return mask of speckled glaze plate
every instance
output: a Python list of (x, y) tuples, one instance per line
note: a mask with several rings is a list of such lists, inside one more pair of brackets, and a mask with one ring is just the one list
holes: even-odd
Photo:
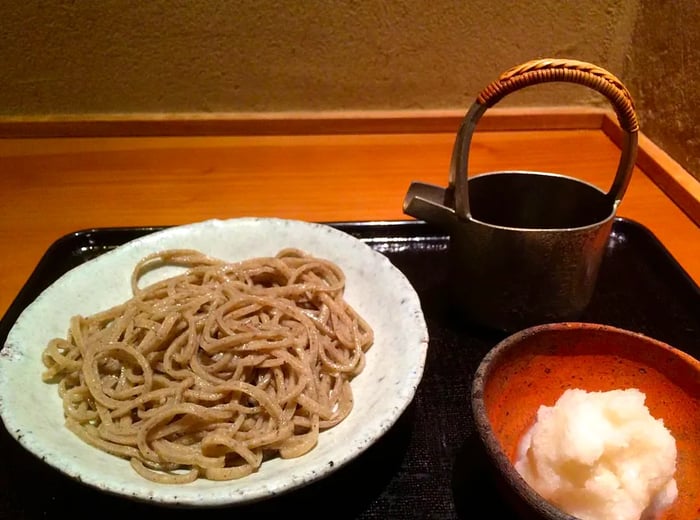
[[(171, 506), (208, 507), (258, 501), (302, 486), (326, 476), (357, 456), (382, 436), (397, 420), (412, 400), (423, 373), (428, 343), (428, 332), (417, 293), (404, 275), (384, 256), (352, 236), (327, 225), (280, 219), (243, 218), (227, 220), (213, 220), (170, 228), (136, 239), (70, 271), (58, 279), (24, 310), (10, 331), (0, 356), (0, 416), (8, 432), (26, 449), (66, 475), (109, 493)], [(374, 327), (375, 341), (368, 353), (364, 371), (351, 382), (356, 404), (349, 416), (336, 427), (321, 433), (318, 444), (311, 452), (299, 458), (285, 460), (277, 458), (266, 461), (257, 472), (239, 480), (218, 482), (201, 479), (189, 484), (171, 485), (153, 483), (137, 475), (126, 461), (100, 451), (84, 443), (65, 427), (61, 402), (55, 385), (43, 383), (41, 353), (50, 338), (65, 335), (71, 315), (91, 314), (124, 301), (131, 296), (129, 281), (134, 264), (149, 253), (168, 248), (192, 248), (231, 261), (257, 256), (272, 255), (284, 247), (295, 247), (337, 263), (346, 274), (346, 300)], [(159, 277), (169, 276), (168, 270), (158, 270)]]

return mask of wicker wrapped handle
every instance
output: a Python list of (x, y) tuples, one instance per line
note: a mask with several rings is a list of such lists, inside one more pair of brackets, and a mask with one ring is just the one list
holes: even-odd
[(478, 103), (487, 107), (491, 107), (508, 94), (525, 87), (542, 83), (560, 81), (581, 84), (597, 91), (606, 97), (614, 107), (621, 127), (628, 132), (636, 132), (639, 128), (633, 101), (630, 93), (618, 78), (603, 68), (581, 61), (565, 59), (543, 59), (533, 60), (507, 70), (496, 80), (483, 89), (476, 99)]
[(589, 63), (566, 59), (541, 59), (527, 62), (506, 71), (496, 80), (483, 89), (468, 111), (457, 133), (450, 166), (449, 184), (445, 196), (446, 203), (454, 206), (456, 216), (464, 221), (470, 219), (470, 214), (467, 178), (469, 150), (473, 134), (479, 120), (486, 110), (510, 93), (525, 87), (542, 83), (559, 81), (580, 84), (593, 89), (606, 96), (614, 107), (624, 134), (621, 155), (616, 174), (607, 196), (614, 209), (619, 204), (627, 188), (636, 158), (639, 125), (631, 95), (619, 79), (604, 69)]

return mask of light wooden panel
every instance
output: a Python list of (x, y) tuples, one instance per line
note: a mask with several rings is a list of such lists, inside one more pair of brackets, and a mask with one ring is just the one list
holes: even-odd
[[(172, 225), (208, 219), (255, 215), (294, 218), (314, 221), (403, 220), (402, 201), (410, 181), (417, 180), (445, 185), (454, 135), (450, 133), (409, 134), (223, 137), (16, 139), (0, 140), (0, 193), (4, 194), (0, 215), (0, 249), (3, 268), (0, 272), (0, 314), (4, 312), (48, 246), (61, 235), (84, 228), (115, 226)], [(495, 170), (520, 169), (570, 174), (606, 188), (612, 180), (620, 150), (601, 130), (478, 132), (473, 142), (469, 174)], [(638, 168), (618, 213), (649, 227), (696, 280), (700, 280), (700, 229)]]

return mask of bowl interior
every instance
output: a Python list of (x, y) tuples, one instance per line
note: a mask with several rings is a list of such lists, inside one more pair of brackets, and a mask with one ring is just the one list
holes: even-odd
[[(653, 416), (662, 419), (676, 440), (678, 453), (676, 479), (680, 496), (662, 518), (669, 520), (695, 518), (700, 510), (700, 361), (663, 343), (635, 333), (601, 325), (569, 323), (533, 327), (509, 337), (493, 349), (482, 363), (474, 385), (481, 385), (482, 392), (475, 392), (475, 399), (483, 401), (475, 404), (475, 412), (486, 447), (494, 456), (505, 456), (511, 464), (515, 460), (517, 447), (522, 436), (532, 424), (540, 405), (552, 406), (566, 388), (578, 388), (590, 391), (606, 391), (616, 389), (637, 388), (647, 395), (646, 404)], [(511, 474), (506, 477), (520, 495), (533, 493), (524, 481)], [(498, 468), (503, 472), (516, 472), (510, 463)]]

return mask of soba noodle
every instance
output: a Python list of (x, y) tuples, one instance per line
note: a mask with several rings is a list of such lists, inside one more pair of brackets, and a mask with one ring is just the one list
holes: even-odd
[[(363, 370), (366, 351), (374, 341), (372, 329), (344, 299), (345, 277), (339, 266), (294, 249), (285, 249), (273, 257), (228, 263), (192, 250), (167, 250), (148, 256), (135, 265), (131, 281), (133, 296), (126, 302), (89, 317), (73, 316), (67, 337), (52, 339), (43, 352), (44, 381), (58, 385), (67, 427), (84, 441), (109, 453), (129, 460), (134, 470), (146, 479), (167, 483), (187, 483), (199, 478), (222, 480), (237, 479), (256, 471), (267, 457), (297, 458), (315, 447), (320, 432), (340, 423), (350, 412), (354, 403), (349, 381)], [(142, 288), (138, 281), (147, 272), (168, 264), (187, 268), (185, 272)]]

